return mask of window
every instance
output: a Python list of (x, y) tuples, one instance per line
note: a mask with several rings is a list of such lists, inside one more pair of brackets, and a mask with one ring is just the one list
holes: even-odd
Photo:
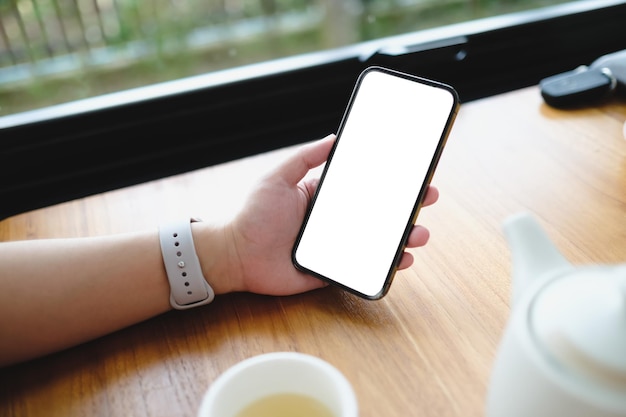
[[(540, 5), (532, 0), (420, 0), (418, 9), (418, 0), (368, 1), (225, 0), (190, 3), (196, 0), (55, 0), (44, 4), (43, 0), (0, 0), (2, 45), (0, 51), (0, 101), (4, 114), (0, 116), (0, 217), (221, 162), (321, 137), (337, 128), (357, 76), (366, 66), (379, 65), (442, 81), (454, 86), (463, 102), (539, 83), (539, 79), (589, 63), (603, 54), (626, 49), (626, 0), (583, 0), (507, 14), (502, 13)], [(15, 37), (41, 40), (53, 38), (47, 24), (61, 32), (56, 14), (77, 18), (83, 9), (97, 11), (95, 20), (63, 28), (69, 44), (70, 34), (79, 34), (76, 52), (62, 42), (54, 51), (41, 47), (17, 48)], [(105, 7), (122, 16), (122, 6), (131, 8), (131, 15), (152, 12), (155, 20), (125, 25), (104, 20)], [(203, 25), (185, 33), (180, 13), (191, 10)], [(215, 47), (193, 64), (199, 39), (213, 39)], [(21, 67), (29, 76), (19, 81), (6, 75)], [(113, 47), (104, 45), (105, 37), (126, 37)], [(218, 4), (223, 12), (204, 13), (202, 8)], [(28, 30), (22, 13), (36, 17)], [(61, 62), (74, 63), (76, 70), (65, 71)], [(200, 29), (214, 31), (212, 35), (196, 36)], [(127, 60), (109, 60), (117, 52)], [(42, 18), (45, 10), (53, 16), (44, 22)], [(224, 20), (205, 25), (208, 18)], [(38, 67), (40, 58), (51, 65)], [(499, 16), (472, 19), (494, 13)], [(340, 11), (331, 8), (352, 6)], [(15, 113), (28, 108), (36, 110)]]
[(218, 0), (0, 0), (0, 116), (97, 95), (277, 58), (339, 47), (356, 43), (494, 15), (498, 15), (563, 3), (568, 0)]

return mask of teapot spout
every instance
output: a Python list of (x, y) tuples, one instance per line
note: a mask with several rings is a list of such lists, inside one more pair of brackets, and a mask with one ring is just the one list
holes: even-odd
[(556, 248), (533, 216), (527, 213), (520, 213), (507, 218), (503, 224), (503, 229), (511, 252), (512, 266), (512, 291), (511, 304), (515, 305), (531, 282), (549, 273), (556, 273), (573, 269), (572, 264), (568, 262)]

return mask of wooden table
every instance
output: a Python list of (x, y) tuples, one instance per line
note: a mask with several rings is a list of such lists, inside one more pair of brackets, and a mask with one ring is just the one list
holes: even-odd
[[(423, 210), (418, 221), (431, 229), (431, 242), (415, 252), (415, 266), (398, 274), (388, 296), (379, 302), (364, 301), (332, 287), (284, 299), (241, 293), (220, 297), (209, 307), (184, 312), (174, 311), (87, 344), (34, 361), (0, 370), (0, 416), (195, 416), (205, 390), (218, 375), (237, 362), (254, 355), (276, 351), (297, 351), (320, 356), (338, 367), (354, 385), (363, 417), (398, 416), (481, 416), (492, 363), (509, 312), (510, 260), (500, 226), (505, 217), (523, 210), (532, 211), (564, 254), (574, 263), (606, 263), (626, 261), (626, 141), (621, 130), (626, 116), (626, 102), (614, 102), (597, 108), (562, 112), (543, 105), (537, 88), (529, 88), (463, 105), (433, 183), (442, 190), (438, 205)], [(233, 214), (259, 176), (294, 151), (289, 148), (20, 215), (0, 222), (0, 240), (79, 236), (122, 232), (156, 227), (162, 221), (190, 213), (208, 219), (224, 219)]]

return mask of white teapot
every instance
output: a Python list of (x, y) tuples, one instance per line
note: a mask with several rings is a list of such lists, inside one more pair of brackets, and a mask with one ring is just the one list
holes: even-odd
[(507, 219), (504, 224), (504, 231), (512, 253), (513, 275), (511, 316), (499, 348), (492, 372), (486, 405), (486, 416), (491, 417), (626, 417), (626, 265), (573, 267), (558, 251), (532, 216), (523, 213)]

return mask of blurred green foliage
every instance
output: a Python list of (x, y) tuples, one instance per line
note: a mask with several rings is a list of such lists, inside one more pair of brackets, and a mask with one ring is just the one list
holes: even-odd
[[(479, 18), (567, 2), (568, 0), (217, 0), (0, 0), (0, 115), (13, 113), (116, 91), (271, 59), (340, 46), (356, 41), (369, 40)], [(346, 35), (333, 22), (339, 22), (356, 33)]]

